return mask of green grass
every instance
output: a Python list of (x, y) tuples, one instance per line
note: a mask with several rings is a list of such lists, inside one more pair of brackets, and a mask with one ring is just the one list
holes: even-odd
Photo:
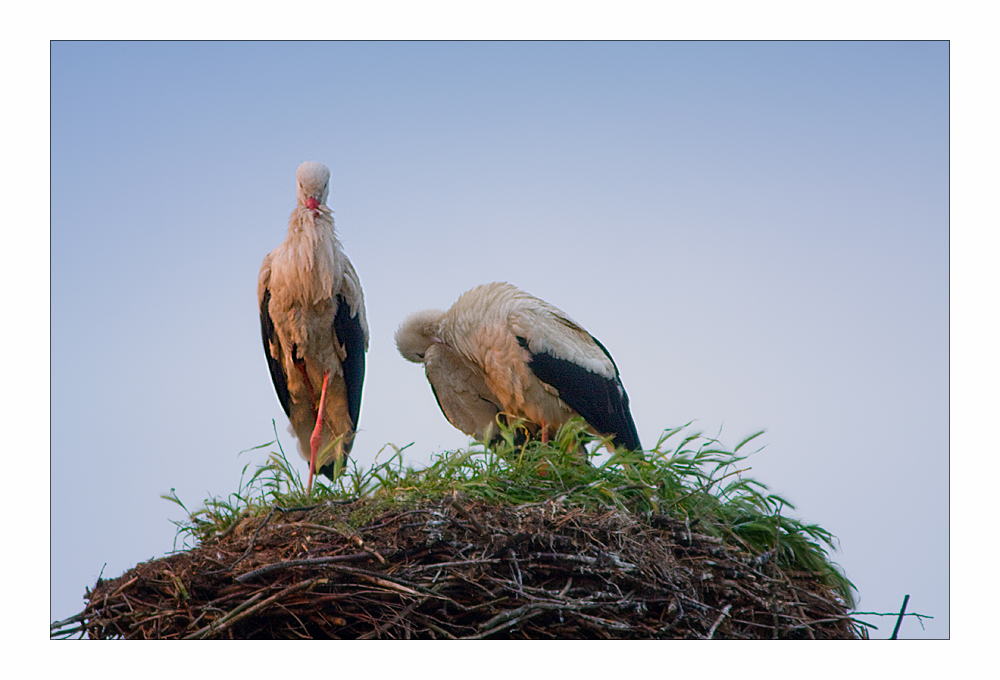
[[(456, 451), (436, 455), (428, 466), (415, 468), (403, 465), (402, 449), (390, 444), (382, 450), (371, 468), (361, 469), (351, 461), (332, 482), (318, 478), (309, 497), (298, 469), (289, 462), (277, 439), (256, 449), (277, 445), (268, 462), (251, 472), (245, 465), (238, 490), (224, 498), (211, 498), (197, 511), (190, 513), (173, 491), (165, 498), (182, 506), (189, 519), (175, 523), (184, 545), (209, 538), (225, 531), (242, 517), (266, 514), (276, 505), (295, 508), (327, 500), (369, 499), (352, 520), (358, 527), (380, 512), (428, 500), (435, 501), (454, 491), (488, 502), (516, 505), (561, 497), (564, 504), (590, 509), (615, 508), (634, 513), (670, 515), (704, 533), (758, 553), (769, 551), (782, 568), (814, 573), (834, 589), (851, 609), (854, 605), (853, 586), (829, 555), (836, 548), (836, 538), (817, 524), (806, 524), (784, 514), (795, 506), (767, 490), (765, 485), (746, 476), (747, 448), (762, 432), (747, 437), (729, 452), (718, 440), (688, 430), (690, 424), (665, 431), (653, 449), (645, 452), (619, 452), (592, 456), (593, 466), (579, 463), (578, 443), (596, 441), (584, 431), (583, 421), (572, 421), (547, 445), (533, 439), (522, 447), (515, 446), (513, 429), (502, 430), (503, 441), (488, 448), (477, 442)], [(387, 460), (377, 462), (387, 452)]]

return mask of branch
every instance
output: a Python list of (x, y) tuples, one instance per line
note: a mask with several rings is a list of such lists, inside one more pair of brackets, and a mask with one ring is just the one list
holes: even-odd
[(712, 639), (717, 628), (729, 612), (732, 606), (731, 604), (727, 604), (723, 609), (721, 613), (711, 627), (709, 631), (705, 637), (705, 639)]
[(219, 622), (214, 622), (183, 639), (201, 639), (211, 634), (217, 634), (229, 628), (238, 621), (267, 607), (283, 596), (308, 588), (321, 579), (321, 577), (316, 577), (289, 587), (256, 604), (249, 606), (265, 594), (263, 591), (238, 607), (228, 614)]
[(312, 566), (345, 561), (352, 561), (370, 558), (376, 556), (368, 551), (359, 553), (326, 557), (291, 560), (265, 565), (259, 568), (236, 577), (236, 580), (241, 583), (245, 583), (272, 572), (298, 566)]
[[(891, 612), (887, 613), (869, 612), (851, 611), (850, 616), (864, 615), (877, 616), (891, 616), (896, 617), (900, 616), (900, 612)], [(915, 613), (907, 612), (902, 616), (915, 617), (919, 619), (925, 619), (923, 618), (931, 619), (935, 618), (934, 616)]]
[(901, 609), (899, 613), (897, 621), (894, 629), (890, 639), (893, 640), (897, 639), (897, 635), (904, 616), (905, 616), (905, 612), (910, 595), (906, 594), (903, 601)]

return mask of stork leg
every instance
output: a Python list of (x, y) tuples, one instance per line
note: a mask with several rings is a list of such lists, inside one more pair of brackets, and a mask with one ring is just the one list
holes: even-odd
[(308, 391), (310, 400), (313, 404), (315, 401), (315, 397), (313, 388), (310, 381), (306, 367), (304, 363), (296, 363), (296, 365), (300, 371), (303, 377), (303, 379)]
[[(548, 425), (543, 421), (541, 424), (540, 438), (543, 445), (548, 443), (549, 438), (548, 435)], [(549, 465), (544, 459), (538, 468), (538, 475), (544, 478), (548, 476)]]
[(311, 452), (309, 474), (307, 490), (307, 495), (311, 495), (311, 488), (316, 471), (317, 455), (322, 438), (322, 424), (325, 407), (325, 398), (327, 393), (327, 389), (329, 374), (328, 370), (324, 374), (316, 424), (310, 439)]

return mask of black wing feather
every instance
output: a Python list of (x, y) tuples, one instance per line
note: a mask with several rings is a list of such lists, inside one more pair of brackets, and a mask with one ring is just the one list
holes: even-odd
[(291, 400), (286, 377), (281, 360), (273, 357), (271, 353), (271, 346), (272, 342), (278, 349), (279, 358), (281, 354), (280, 343), (275, 333), (274, 325), (269, 313), (269, 303), (271, 298), (270, 289), (265, 289), (261, 302), (260, 313), (262, 336), (265, 353), (273, 383), (286, 416), (290, 417), (290, 406)]
[[(348, 405), (348, 413), (356, 433), (358, 426), (362, 388), (365, 371), (365, 342), (364, 331), (357, 315), (351, 316), (349, 303), (339, 294), (336, 298), (337, 310), (334, 320), (333, 329), (337, 341), (344, 347), (346, 355), (342, 363), (342, 368)], [(335, 467), (334, 462), (330, 462), (325, 466), (317, 471), (333, 481)], [(353, 438), (345, 438), (344, 447), (345, 454), (350, 453), (353, 443)]]
[(346, 356), (342, 363), (342, 367), (347, 394), (349, 415), (356, 431), (359, 419), (362, 389), (365, 371), (365, 335), (358, 315), (351, 316), (349, 303), (342, 296), (337, 295), (337, 310), (334, 320), (334, 330), (337, 341), (345, 348)]
[[(519, 344), (533, 354), (528, 366), (538, 379), (558, 390), (560, 398), (601, 434), (614, 434), (614, 445), (631, 450), (638, 450), (642, 448), (629, 408), (629, 400), (617, 372), (614, 379), (607, 379), (573, 362), (558, 358), (546, 352), (535, 353), (530, 351), (526, 338), (518, 337)], [(591, 336), (594, 341), (614, 364), (605, 347)]]

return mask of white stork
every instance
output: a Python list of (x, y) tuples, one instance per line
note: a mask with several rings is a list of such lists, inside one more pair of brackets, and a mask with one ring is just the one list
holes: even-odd
[(544, 442), (572, 417), (581, 416), (596, 435), (613, 435), (614, 445), (632, 450), (642, 449), (616, 364), (604, 346), (561, 310), (507, 283), (490, 283), (465, 292), (448, 311), (427, 310), (409, 315), (395, 333), (397, 348), (406, 360), (423, 364), (435, 398), (449, 422), (465, 433), (487, 441), (498, 413), (525, 419)]
[(264, 350), (277, 395), (297, 438), (301, 455), (310, 461), (308, 494), (317, 471), (332, 478), (334, 461), (343, 461), (350, 451), (357, 428), (369, 335), (361, 286), (357, 275), (336, 236), (331, 210), (325, 205), (328, 194), (330, 170), (318, 162), (303, 162), (296, 171), (298, 204), (290, 215), (288, 231), (283, 242), (264, 258), (259, 275), (258, 294)]

